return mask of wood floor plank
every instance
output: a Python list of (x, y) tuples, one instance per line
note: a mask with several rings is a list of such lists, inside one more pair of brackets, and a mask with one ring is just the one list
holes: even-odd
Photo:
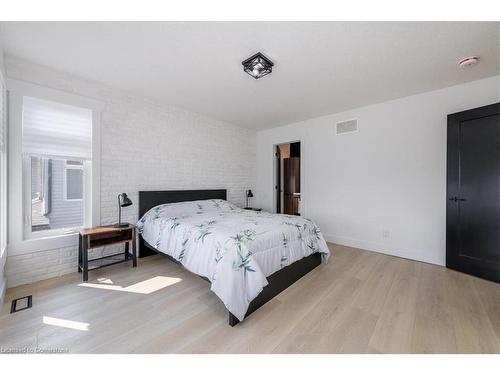
[(412, 352), (419, 353), (454, 353), (458, 352), (456, 341), (456, 337), (453, 323), (451, 307), (446, 304), (447, 297), (446, 292), (447, 273), (450, 271), (442, 267), (430, 265), (425, 265), (422, 271), (422, 276), (419, 281), (415, 318), (415, 322), (412, 333)]
[(305, 353), (324, 352), (323, 349), (327, 348), (332, 335), (330, 332), (335, 329), (346, 316), (347, 312), (350, 308), (350, 302), (357, 289), (363, 283), (359, 280), (349, 276), (341, 276), (330, 289), (310, 311), (305, 318), (298, 322), (273, 350), (276, 353)]
[(413, 327), (415, 323), (415, 314), (417, 301), (418, 287), (418, 278), (414, 276), (415, 272), (408, 272), (407, 263), (417, 263), (402, 259), (399, 262), (399, 268), (385, 302), (376, 325), (375, 331), (370, 341), (370, 347), (378, 351), (385, 353), (407, 353), (411, 352), (411, 342)]
[(365, 281), (373, 272), (374, 268), (380, 260), (385, 258), (383, 255), (376, 253), (365, 251), (361, 251), (355, 259), (353, 259), (352, 264), (348, 271), (350, 275)]
[(446, 303), (450, 306), (452, 312), (453, 322), (456, 334), (457, 346), (459, 352), (464, 353), (495, 353), (499, 351), (499, 341), (484, 305), (478, 292), (474, 284), (474, 278), (458, 272), (450, 271), (448, 274), (449, 281), (445, 284), (449, 291), (447, 294), (448, 299)]
[(477, 278), (472, 278), (473, 285), (480, 298), (483, 307), (492, 325), (492, 327), (498, 339), (500, 339), (500, 289), (499, 284), (490, 281)]
[(500, 353), (500, 343), (487, 316), (483, 314), (470, 313), (453, 307), (452, 314), (458, 353)]
[(357, 291), (352, 303), (353, 307), (359, 308), (360, 310), (368, 312), (378, 316), (380, 313), (384, 304), (396, 274), (399, 263), (397, 258), (389, 257), (381, 257), (372, 267), (370, 272), (367, 276), (362, 285)]

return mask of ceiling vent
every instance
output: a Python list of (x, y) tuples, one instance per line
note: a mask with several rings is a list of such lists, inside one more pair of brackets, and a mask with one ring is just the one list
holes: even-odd
[(345, 134), (356, 132), (358, 131), (358, 125), (357, 120), (347, 120), (349, 121), (345, 121), (336, 123), (336, 135), (340, 135)]

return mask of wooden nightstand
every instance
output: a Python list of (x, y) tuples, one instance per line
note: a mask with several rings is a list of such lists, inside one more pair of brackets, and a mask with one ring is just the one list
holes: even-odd
[[(136, 236), (136, 229), (134, 225), (130, 225), (126, 227), (103, 226), (91, 228), (80, 229), (79, 237), (78, 271), (83, 273), (83, 281), (88, 281), (88, 271), (119, 263), (125, 262), (132, 259), (133, 263), (133, 267), (137, 267)], [(125, 252), (88, 260), (88, 250), (95, 248), (122, 243), (125, 243)], [(132, 245), (132, 254), (130, 254), (130, 242)], [(92, 266), (88, 267), (90, 263)]]

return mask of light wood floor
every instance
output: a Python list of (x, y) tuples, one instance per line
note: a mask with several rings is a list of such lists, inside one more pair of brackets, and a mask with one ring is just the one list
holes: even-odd
[[(82, 286), (78, 273), (8, 290), (0, 316), (0, 348), (31, 347), (68, 349), (72, 353), (384, 353), (500, 353), (500, 285), (436, 266), (330, 244), (334, 256), (330, 263), (317, 268), (253, 314), (244, 323), (232, 328), (227, 325), (227, 314), (222, 303), (210, 291), (206, 282), (160, 256), (144, 258), (135, 270), (123, 264), (91, 272), (88, 285)], [(33, 293), (33, 308), (9, 315), (10, 299)]]

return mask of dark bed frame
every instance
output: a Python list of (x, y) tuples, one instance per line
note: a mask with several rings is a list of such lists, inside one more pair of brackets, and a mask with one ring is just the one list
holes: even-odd
[[(246, 314), (245, 318), (319, 265), (321, 264), (321, 253), (316, 253), (295, 262), (267, 277), (268, 284), (262, 291), (250, 304)], [(139, 191), (139, 218), (143, 216), (148, 210), (160, 204), (199, 200), (214, 199), (221, 199), (226, 200), (228, 194), (224, 188), (217, 190), (188, 190), (166, 191)], [(167, 255), (156, 250), (139, 235), (139, 257), (144, 257), (149, 255), (158, 254), (165, 256), (174, 262), (180, 264), (178, 261)], [(229, 312), (229, 325), (234, 326), (240, 322), (234, 315)], [(210, 281), (204, 277), (201, 277), (207, 281)]]

